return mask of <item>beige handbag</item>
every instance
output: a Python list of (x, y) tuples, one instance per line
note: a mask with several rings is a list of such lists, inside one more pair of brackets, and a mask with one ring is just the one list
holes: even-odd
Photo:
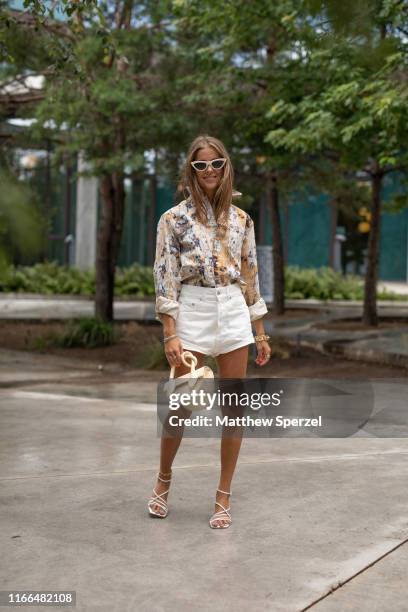
[[(190, 372), (182, 376), (174, 378), (175, 366), (173, 365), (170, 372), (169, 381), (164, 384), (164, 390), (168, 397), (172, 393), (183, 394), (190, 394), (194, 389), (198, 394), (202, 388), (205, 393), (213, 393), (215, 389), (214, 380), (214, 371), (208, 366), (204, 366), (198, 369), (195, 367), (198, 361), (196, 356), (189, 351), (183, 351), (181, 357), (183, 364), (190, 367)], [(197, 411), (205, 409), (212, 404), (208, 400), (206, 395), (204, 400), (200, 401), (199, 397), (196, 398), (196, 405), (192, 404), (193, 398), (191, 398), (191, 402), (183, 402), (183, 407), (190, 411)], [(211, 379), (213, 381), (207, 380), (203, 384), (203, 379)]]

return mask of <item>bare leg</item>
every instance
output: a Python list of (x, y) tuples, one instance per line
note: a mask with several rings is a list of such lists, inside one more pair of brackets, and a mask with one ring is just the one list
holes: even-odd
[[(184, 431), (184, 425), (177, 427), (168, 427), (171, 432), (171, 436), (166, 435), (164, 427), (160, 445), (160, 475), (166, 480), (171, 477), (171, 471), (173, 462), (176, 455), (182, 439)], [(158, 495), (169, 488), (170, 484), (157, 480), (155, 488)], [(181, 376), (189, 372), (189, 368), (182, 363), (180, 366), (175, 368), (175, 377)], [(198, 358), (197, 368), (203, 367), (205, 355), (195, 351), (189, 351)], [(164, 510), (156, 504), (152, 504), (152, 509), (156, 512), (164, 514)], [(191, 412), (184, 409), (183, 416), (189, 416)], [(167, 500), (168, 494), (164, 494), (163, 499)], [(179, 411), (175, 411), (171, 414), (179, 414)]]
[[(226, 428), (223, 429), (220, 452), (221, 456), (221, 470), (218, 488), (227, 492), (231, 490), (231, 484), (242, 442), (243, 427), (237, 427), (232, 438), (230, 432), (226, 436)], [(221, 355), (216, 357), (220, 378), (243, 378), (246, 376), (248, 360), (249, 345)], [(230, 507), (230, 496), (217, 491), (216, 496), (216, 500), (226, 508)], [(222, 519), (214, 521), (214, 526), (226, 524), (229, 521)], [(215, 505), (215, 513), (221, 510), (220, 506)]]

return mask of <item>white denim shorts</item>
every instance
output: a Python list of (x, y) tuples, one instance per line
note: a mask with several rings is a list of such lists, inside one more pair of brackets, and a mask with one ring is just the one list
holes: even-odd
[(181, 284), (181, 291), (179, 297), (179, 311), (176, 321), (175, 333), (179, 336), (183, 349), (197, 351), (214, 357), (231, 351), (255, 342), (252, 331), (252, 326), (249, 311), (239, 284), (233, 284), (213, 288), (185, 284)]

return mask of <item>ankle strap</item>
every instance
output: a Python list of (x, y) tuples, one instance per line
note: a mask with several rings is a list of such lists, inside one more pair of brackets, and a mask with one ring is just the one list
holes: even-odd
[[(171, 480), (171, 478), (172, 472), (171, 472), (167, 474), (160, 472), (159, 472), (157, 476), (158, 479), (162, 482), (170, 482)], [(170, 478), (169, 479), (165, 479), (160, 476), (170, 476)]]
[(231, 495), (232, 493), (232, 491), (228, 492), (223, 491), (219, 489), (216, 490), (218, 491), (225, 494)]

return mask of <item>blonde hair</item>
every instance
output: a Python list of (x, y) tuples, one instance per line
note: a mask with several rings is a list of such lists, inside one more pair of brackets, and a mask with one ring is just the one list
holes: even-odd
[(218, 156), (227, 160), (223, 168), (222, 178), (213, 198), (212, 205), (216, 221), (221, 225), (227, 226), (228, 214), (233, 195), (233, 186), (234, 172), (229, 155), (223, 143), (217, 138), (207, 135), (200, 135), (194, 139), (189, 148), (186, 160), (182, 169), (178, 190), (183, 193), (185, 198), (191, 197), (196, 206), (198, 220), (205, 225), (207, 224), (207, 217), (205, 209), (204, 200), (207, 196), (199, 185), (196, 172), (191, 165), (191, 162), (196, 160), (196, 157), (199, 150), (205, 147), (209, 147), (213, 148)]

